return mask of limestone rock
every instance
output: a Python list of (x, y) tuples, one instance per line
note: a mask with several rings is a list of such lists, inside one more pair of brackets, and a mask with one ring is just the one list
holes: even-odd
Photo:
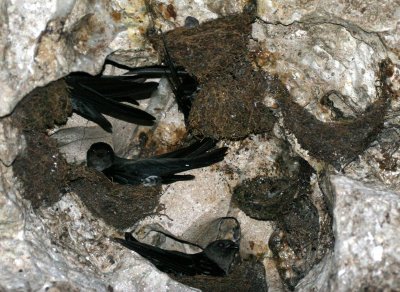
[(400, 282), (398, 275), (400, 271), (400, 260), (399, 256), (400, 248), (400, 238), (398, 231), (400, 219), (400, 194), (386, 189), (382, 186), (376, 185), (370, 186), (343, 176), (336, 175), (331, 177), (332, 188), (336, 198), (333, 209), (335, 242), (334, 253), (329, 255), (306, 276), (297, 287), (297, 291), (309, 291), (313, 289), (320, 291), (345, 291), (368, 290), (400, 290)]

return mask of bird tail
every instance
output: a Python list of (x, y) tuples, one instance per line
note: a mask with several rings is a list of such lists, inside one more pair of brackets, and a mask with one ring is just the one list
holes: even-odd
[[(158, 82), (136, 82), (136, 80), (131, 80), (125, 76), (104, 76), (101, 78), (97, 78), (98, 83), (91, 88), (96, 88), (97, 91), (104, 96), (113, 100), (123, 102), (128, 102), (135, 105), (139, 105), (138, 104), (137, 100), (148, 99), (158, 87)], [(102, 82), (102, 86), (98, 84)]]
[(194, 157), (190, 156), (188, 159), (190, 166), (191, 169), (205, 167), (222, 161), (227, 153), (228, 147), (222, 147), (217, 149), (216, 149)]
[(81, 96), (86, 101), (90, 102), (92, 106), (102, 113), (124, 121), (137, 124), (142, 125), (150, 126), (154, 124), (155, 117), (148, 113), (144, 111), (122, 103), (110, 99), (103, 96), (93, 89), (86, 86), (82, 84), (79, 85), (86, 90), (86, 94)]
[(187, 181), (192, 180), (196, 177), (192, 175), (171, 175), (169, 176), (163, 176), (162, 179), (162, 183), (165, 184), (169, 184), (180, 181)]
[(80, 73), (69, 74), (67, 81), (68, 83), (75, 87), (81, 86), (95, 90), (96, 92), (104, 97), (118, 101), (128, 102), (135, 105), (138, 105), (137, 99), (138, 100), (150, 98), (153, 93), (158, 87), (158, 82), (142, 82), (143, 80), (137, 76), (92, 76), (88, 74)]
[(203, 140), (199, 141), (197, 141), (189, 146), (184, 148), (179, 149), (175, 151), (156, 156), (158, 158), (176, 158), (193, 157), (204, 153), (216, 146), (216, 141), (210, 138), (204, 138)]
[[(133, 67), (118, 63), (114, 61), (110, 60), (106, 60), (106, 64), (110, 64), (115, 67), (126, 70), (129, 70), (129, 72), (124, 73), (123, 76), (135, 76), (139, 78), (160, 78), (165, 77), (172, 74), (169, 65), (156, 65), (141, 67)], [(174, 71), (176, 71), (179, 76), (186, 76), (190, 74), (181, 66), (176, 66)]]
[(201, 154), (194, 157), (190, 156), (182, 158), (164, 158), (162, 170), (159, 175), (162, 179), (162, 183), (174, 182), (180, 180), (187, 180), (191, 179), (190, 176), (180, 175), (175, 174), (181, 172), (199, 168), (206, 167), (219, 162), (223, 160), (225, 156), (228, 149), (226, 146), (221, 148), (215, 149)]

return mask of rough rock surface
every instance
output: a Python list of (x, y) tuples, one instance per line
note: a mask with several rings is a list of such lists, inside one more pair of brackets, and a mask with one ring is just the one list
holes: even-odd
[(400, 289), (400, 281), (398, 276), (400, 272), (400, 237), (397, 231), (400, 223), (400, 194), (386, 189), (385, 187), (376, 185), (372, 186), (355, 181), (343, 176), (336, 175), (331, 177), (332, 188), (336, 199), (334, 205), (334, 223), (335, 245), (333, 255), (329, 255), (305, 278), (301, 282), (296, 288), (300, 291), (309, 291), (313, 289), (317, 291), (349, 291), (372, 290), (378, 291), (389, 290), (395, 291)]
[[(382, 59), (389, 57), (396, 67), (391, 78), (394, 99), (390, 101), (383, 130), (369, 148), (342, 170), (347, 176), (332, 176), (333, 194), (332, 198), (335, 236), (335, 253), (328, 253), (297, 286), (298, 290), (321, 290), (400, 289), (396, 274), (400, 265), (398, 255), (399, 198), (400, 180), (398, 116), (399, 112), (399, 1), (336, 1), (286, 1), (258, 0), (257, 14), (260, 18), (252, 27), (252, 37), (249, 41), (249, 53), (255, 57), (253, 65), (271, 73), (276, 73), (286, 86), (294, 101), (322, 122), (330, 122), (357, 116), (376, 100), (377, 66)], [(135, 254), (111, 242), (109, 238), (117, 235), (115, 230), (90, 214), (74, 193), (66, 193), (57, 203), (34, 210), (19, 194), (23, 191), (10, 166), (26, 144), (25, 139), (7, 118), (0, 119), (0, 290), (45, 290), (51, 288), (62, 290), (133, 291), (192, 291), (186, 287), (169, 279)], [(0, 64), (0, 117), (8, 115), (23, 97), (34, 88), (58, 79), (72, 71), (100, 72), (105, 56), (112, 52), (111, 59), (133, 66), (157, 62), (158, 55), (143, 35), (149, 24), (143, 1), (86, 1), (82, 0), (21, 2), (16, 0), (0, 1), (0, 48), (3, 58)], [(196, 238), (195, 229), (212, 218), (228, 215), (236, 216), (242, 224), (242, 256), (254, 255), (264, 262), (269, 291), (284, 290), (268, 241), (275, 227), (274, 222), (253, 220), (235, 207), (229, 205), (233, 188), (242, 181), (262, 175), (277, 176), (276, 162), (282, 153), (282, 140), (289, 140), (293, 152), (310, 162), (319, 175), (322, 171), (333, 172), (322, 163), (315, 161), (287, 131), (280, 119), (270, 134), (251, 136), (239, 141), (225, 141), (232, 148), (225, 162), (209, 171), (196, 170), (197, 181), (178, 184), (165, 189), (162, 201), (166, 208), (161, 213), (168, 216), (149, 216), (137, 225), (159, 223), (167, 230), (188, 239)], [(65, 152), (69, 161), (82, 162), (88, 146), (95, 139), (113, 142), (119, 155), (130, 156), (138, 154), (143, 137), (162, 152), (181, 145), (177, 142), (186, 135), (182, 119), (171, 101), (171, 96), (163, 92), (166, 103), (162, 110), (152, 103), (143, 105), (159, 114), (161, 126), (152, 131), (130, 127), (113, 120), (117, 135), (110, 136), (82, 120), (68, 121), (73, 130), (63, 129), (55, 134), (66, 143), (76, 142), (74, 150)], [(155, 0), (150, 2), (155, 11), (155, 25), (166, 31), (184, 25), (187, 16), (196, 17), (200, 23), (241, 11), (247, 1), (180, 1)], [(318, 189), (322, 187), (313, 181), (311, 200), (317, 209), (320, 220), (320, 230), (330, 228), (330, 215), (325, 209), (325, 199)], [(273, 95), (267, 94), (264, 103), (274, 111), (278, 108)], [(331, 241), (318, 248), (318, 257), (324, 256)], [(284, 265), (290, 262), (290, 254), (283, 254), (279, 261)], [(388, 190), (377, 186), (383, 183)], [(357, 181), (369, 182), (369, 186)]]
[(371, 31), (382, 32), (391, 30), (395, 30), (399, 21), (398, 14), (398, 2), (388, 0), (384, 1), (367, 1), (357, 2), (346, 0), (338, 2), (334, 2), (327, 0), (320, 1), (314, 0), (305, 2), (300, 0), (288, 1), (258, 0), (258, 14), (263, 20), (274, 23), (280, 22), (287, 25), (311, 16), (324, 16), (339, 17), (344, 20), (365, 28), (366, 31)]
[(102, 221), (92, 217), (86, 210), (75, 195), (66, 195), (58, 202), (51, 207), (38, 210), (34, 212), (11, 187), (13, 181), (11, 169), (0, 165), (2, 177), (2, 194), (0, 208), (0, 218), (2, 239), (0, 243), (2, 263), (1, 278), (1, 288), (6, 291), (18, 290), (25, 291), (33, 290), (38, 291), (45, 291), (50, 288), (58, 288), (62, 291), (109, 291), (113, 289), (117, 291), (142, 291), (146, 289), (154, 291), (163, 291), (169, 289), (173, 291), (192, 291), (192, 290), (170, 279), (164, 274), (152, 268), (150, 264), (128, 250), (121, 248), (109, 239), (113, 235), (111, 230)]
[(2, 106), (0, 110), (0, 117), (9, 114), (17, 103), (30, 91), (36, 86), (41, 86), (51, 81), (59, 78), (71, 71), (80, 70), (96, 73), (101, 67), (105, 56), (112, 51), (107, 47), (117, 33), (118, 25), (112, 16), (113, 9), (109, 1), (101, 1), (97, 5), (93, 2), (71, 0), (67, 1), (36, 1), (22, 4), (18, 1), (2, 1), (1, 13), (2, 17), (2, 48), (4, 60), (1, 64), (0, 85), (4, 90), (0, 100)]

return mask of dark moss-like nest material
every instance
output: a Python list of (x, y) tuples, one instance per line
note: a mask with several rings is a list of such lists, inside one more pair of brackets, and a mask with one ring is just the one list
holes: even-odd
[(120, 185), (112, 182), (102, 174), (82, 166), (81, 170), (76, 173), (77, 177), (69, 184), (72, 190), (77, 193), (83, 202), (93, 215), (101, 218), (110, 225), (122, 230), (132, 226), (133, 224), (147, 216), (153, 214), (155, 207), (157, 207), (161, 191), (161, 186), (150, 187), (138, 186)]
[(24, 152), (18, 156), (13, 165), (13, 169), (17, 177), (22, 181), (24, 190), (22, 194), (25, 199), (29, 200), (34, 208), (50, 205), (58, 201), (63, 194), (70, 190), (75, 191), (86, 206), (94, 215), (103, 219), (107, 223), (119, 229), (124, 229), (131, 226), (139, 220), (152, 213), (158, 204), (161, 187), (151, 187), (118, 185), (111, 182), (102, 174), (88, 169), (84, 166), (69, 165), (59, 152), (56, 141), (52, 139), (46, 134), (46, 130), (57, 124), (64, 124), (72, 111), (71, 103), (64, 80), (59, 80), (48, 85), (34, 90), (18, 105), (12, 116), (14, 125), (21, 130), (27, 142), (27, 146)]
[(273, 179), (265, 177), (257, 177), (249, 180), (246, 180), (237, 187), (234, 190), (233, 200), (243, 212), (250, 217), (260, 220), (275, 220), (285, 212), (287, 212), (294, 198), (298, 193), (299, 189), (297, 184), (292, 185), (290, 180), (285, 178), (279, 179)]
[(323, 122), (319, 120), (299, 105), (293, 101), (285, 87), (276, 82), (274, 92), (281, 107), (284, 120), (284, 124), (286, 129), (295, 136), (301, 146), (308, 151), (310, 155), (322, 161), (326, 161), (336, 167), (339, 168), (352, 160), (358, 155), (363, 152), (376, 137), (382, 128), (388, 103), (392, 95), (386, 81), (387, 75), (391, 70), (387, 69), (392, 65), (387, 61), (383, 61), (380, 66), (379, 79), (381, 85), (379, 89), (379, 97), (363, 114), (358, 117), (351, 120), (339, 122)]
[(15, 126), (21, 130), (25, 137), (27, 146), (24, 152), (18, 156), (13, 165), (13, 169), (18, 178), (22, 181), (24, 188), (23, 197), (31, 202), (33, 207), (37, 208), (43, 205), (50, 205), (58, 201), (67, 184), (70, 167), (59, 153), (56, 142), (47, 136), (45, 132), (47, 128), (51, 128), (56, 124), (61, 124), (66, 122), (68, 117), (72, 111), (71, 103), (66, 90), (66, 84), (62, 81), (56, 81), (45, 87), (37, 88), (34, 90), (19, 103), (13, 114), (13, 122)]
[[(201, 24), (200, 26), (193, 28), (187, 28), (181, 27), (167, 33), (166, 37), (168, 50), (173, 60), (179, 65), (183, 66), (192, 74), (197, 77), (201, 88), (193, 103), (189, 118), (189, 128), (196, 135), (209, 136), (217, 139), (222, 138), (235, 139), (244, 137), (252, 133), (261, 133), (270, 131), (274, 120), (270, 110), (262, 104), (266, 87), (266, 81), (261, 73), (254, 70), (249, 59), (247, 46), (251, 30), (252, 16), (245, 14), (229, 16)], [(163, 49), (162, 45), (158, 45), (161, 52)]]
[[(293, 200), (300, 195), (308, 192), (310, 187), (310, 177), (314, 171), (308, 163), (300, 157), (288, 158), (290, 154), (286, 153), (285, 161), (282, 158), (279, 166), (286, 175), (281, 178), (272, 178), (264, 176), (260, 176), (250, 179), (245, 180), (235, 187), (232, 198), (232, 202), (250, 217), (260, 220), (276, 220), (280, 218), (291, 210)], [(295, 170), (290, 174), (289, 169)]]
[(216, 292), (235, 291), (258, 292), (264, 292), (268, 291), (268, 286), (265, 277), (265, 270), (263, 264), (257, 261), (253, 257), (249, 260), (243, 261), (240, 263), (234, 265), (230, 274), (225, 277), (197, 276), (171, 276), (176, 280), (191, 287), (197, 288), (205, 292)]
[(319, 238), (319, 218), (317, 210), (307, 195), (302, 195), (295, 199), (290, 206), (286, 215), (280, 217), (277, 223), (278, 227), (271, 236), (269, 240), (269, 246), (275, 258), (278, 271), (284, 283), (290, 290), (294, 290), (294, 288), (297, 284), (309, 271), (320, 260), (318, 252)]

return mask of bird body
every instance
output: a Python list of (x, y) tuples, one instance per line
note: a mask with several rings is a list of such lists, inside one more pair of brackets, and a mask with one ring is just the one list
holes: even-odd
[(131, 76), (141, 76), (147, 78), (160, 78), (165, 77), (167, 78), (175, 97), (179, 109), (184, 115), (185, 121), (188, 120), (193, 100), (199, 88), (199, 84), (196, 78), (184, 69), (183, 67), (175, 65), (166, 47), (165, 40), (164, 39), (165, 56), (164, 65), (155, 65), (151, 66), (134, 68), (119, 64), (113, 61), (107, 61), (108, 63), (120, 68), (130, 70), (124, 75)]
[(75, 73), (68, 76), (69, 81), (67, 82), (78, 84), (94, 90), (102, 96), (117, 101), (124, 101), (138, 106), (137, 100), (150, 98), (152, 94), (158, 87), (158, 82), (143, 82), (148, 78), (138, 74), (134, 76), (120, 75), (114, 76), (108, 75), (94, 76), (84, 73)]
[(153, 92), (157, 89), (158, 83), (154, 82), (135, 82), (136, 77), (130, 80), (128, 76), (93, 76), (83, 73), (70, 74), (66, 79), (72, 102), (73, 111), (85, 118), (96, 123), (108, 132), (112, 132), (112, 124), (102, 115), (105, 114), (130, 123), (150, 126), (154, 124), (155, 118), (150, 114), (142, 110), (123, 103), (124, 101), (133, 104), (138, 104), (136, 100), (149, 98)]
[(176, 251), (166, 250), (140, 242), (133, 237), (130, 233), (125, 233), (125, 239), (115, 238), (115, 240), (124, 246), (136, 252), (151, 262), (160, 270), (167, 273), (171, 273), (177, 275), (182, 275), (193, 276), (197, 275), (226, 276), (229, 272), (239, 247), (237, 243), (229, 240), (219, 240), (211, 242), (203, 251), (193, 254), (188, 254)]
[(226, 147), (210, 150), (215, 147), (215, 142), (209, 138), (193, 144), (188, 147), (164, 154), (149, 158), (139, 159), (127, 159), (116, 156), (110, 145), (101, 142), (93, 144), (87, 152), (87, 165), (90, 167), (102, 172), (112, 180), (122, 184), (130, 184), (134, 185), (138, 184), (153, 185), (157, 183), (172, 183), (178, 181), (194, 179), (194, 175), (176, 175), (178, 173), (189, 170), (208, 166), (223, 160), (227, 150)]

